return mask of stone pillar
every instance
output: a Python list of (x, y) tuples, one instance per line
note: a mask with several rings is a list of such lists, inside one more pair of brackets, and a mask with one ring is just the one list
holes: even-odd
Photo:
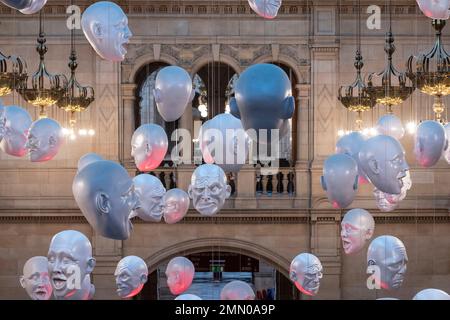
[(121, 115), (121, 120), (124, 119), (120, 123), (121, 127), (120, 134), (121, 139), (120, 140), (122, 144), (121, 149), (121, 160), (127, 168), (129, 165), (133, 166), (133, 159), (131, 156), (131, 138), (136, 126), (135, 121), (135, 94), (136, 84), (132, 83), (126, 83), (121, 85), (122, 102)]
[(257, 207), (256, 194), (256, 188), (255, 169), (253, 165), (245, 164), (238, 173), (235, 181), (237, 194), (236, 193), (235, 206), (237, 208), (244, 209), (255, 208)]
[(92, 241), (94, 256), (96, 259), (96, 265), (92, 274), (92, 280), (95, 286), (96, 293), (95, 291), (94, 300), (97, 297), (101, 297), (101, 299), (119, 299), (116, 293), (116, 286), (114, 274), (117, 264), (122, 257), (122, 241), (109, 239), (101, 236), (94, 231)]
[(310, 137), (314, 134), (314, 129), (312, 117), (312, 113), (310, 109), (310, 100), (311, 88), (310, 84), (300, 84), (296, 86), (297, 92), (297, 153), (296, 157), (297, 159), (295, 167), (295, 194), (296, 198), (294, 203), (295, 207), (305, 208), (309, 208), (310, 182), (310, 173), (308, 169), (312, 154), (311, 150), (313, 146), (309, 143)]

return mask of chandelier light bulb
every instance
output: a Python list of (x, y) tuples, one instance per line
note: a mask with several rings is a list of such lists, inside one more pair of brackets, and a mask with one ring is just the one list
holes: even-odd
[(417, 124), (416, 123), (411, 121), (406, 124), (406, 129), (408, 133), (412, 135), (415, 134), (417, 128)]
[(89, 136), (94, 136), (95, 134), (95, 130), (93, 129), (89, 129), (87, 133), (88, 133)]
[(78, 133), (80, 136), (86, 136), (88, 133), (89, 132), (85, 129), (80, 129)]

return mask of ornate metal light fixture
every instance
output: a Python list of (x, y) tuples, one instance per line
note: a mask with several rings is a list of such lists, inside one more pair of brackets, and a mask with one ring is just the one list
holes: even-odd
[(90, 104), (95, 100), (94, 93), (94, 89), (89, 86), (83, 86), (77, 81), (76, 76), (76, 70), (78, 66), (76, 53), (74, 41), (74, 27), (71, 30), (71, 53), (69, 57), (69, 63), (68, 65), (71, 71), (70, 77), (64, 92), (62, 96), (58, 101), (57, 106), (70, 114), (69, 123), (72, 130), (76, 122), (76, 113), (81, 112), (87, 109)]
[(361, 14), (360, 1), (358, 1), (358, 34), (357, 47), (354, 65), (357, 71), (356, 78), (352, 84), (348, 86), (340, 86), (338, 98), (345, 108), (346, 108), (350, 111), (357, 113), (356, 127), (357, 131), (362, 129), (362, 113), (371, 109), (376, 105), (376, 101), (369, 91), (361, 75), (361, 71), (364, 65), (361, 53), (361, 25), (360, 16)]
[(432, 49), (427, 53), (416, 56), (410, 56), (407, 63), (407, 76), (413, 80), (419, 90), (428, 95), (435, 97), (435, 102), (433, 106), (436, 121), (445, 122), (445, 120), (442, 115), (445, 110), (444, 104), (442, 102), (442, 97), (450, 94), (450, 56), (445, 50), (441, 40), (442, 31), (445, 25), (445, 20), (433, 20), (432, 24), (436, 32), (436, 40)]
[(31, 81), (28, 81), (28, 76), (24, 79), (19, 88), (19, 92), (28, 103), (40, 108), (40, 112), (39, 117), (42, 118), (46, 117), (46, 108), (50, 107), (60, 100), (64, 93), (67, 85), (67, 78), (63, 75), (59, 74), (53, 75), (48, 72), (45, 65), (44, 57), (48, 49), (47, 50), (45, 35), (43, 31), (42, 11), (41, 9), (39, 19), (39, 35), (37, 40), (38, 44), (35, 50), (39, 53), (40, 61), (38, 69), (31, 77)]
[(20, 83), (26, 78), (26, 63), (21, 57), (17, 56), (6, 56), (0, 52), (0, 97), (8, 94), (19, 87)]
[(391, 2), (389, 4), (389, 30), (386, 34), (386, 43), (384, 49), (387, 56), (387, 63), (384, 70), (379, 73), (371, 73), (368, 77), (368, 86), (369, 94), (376, 99), (376, 103), (387, 106), (387, 112), (392, 113), (392, 107), (399, 105), (405, 101), (412, 93), (415, 89), (412, 83), (406, 75), (406, 74), (398, 71), (394, 66), (392, 60), (392, 56), (396, 49), (394, 43), (394, 39), (392, 31)]

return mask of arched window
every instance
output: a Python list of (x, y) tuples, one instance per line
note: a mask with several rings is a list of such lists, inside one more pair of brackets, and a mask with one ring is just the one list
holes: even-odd
[(173, 131), (178, 128), (178, 120), (171, 122), (166, 122), (161, 116), (158, 111), (153, 93), (157, 74), (160, 70), (169, 65), (162, 62), (155, 62), (142, 67), (138, 72), (135, 79), (137, 86), (135, 93), (136, 97), (135, 114), (135, 128), (147, 123), (153, 123), (163, 127), (168, 137), (169, 144), (167, 153), (164, 161), (162, 165), (165, 163), (171, 164), (170, 157), (170, 153), (176, 143), (175, 141), (171, 141), (171, 136)]

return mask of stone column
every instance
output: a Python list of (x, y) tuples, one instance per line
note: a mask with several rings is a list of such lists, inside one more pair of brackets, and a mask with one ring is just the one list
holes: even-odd
[(256, 194), (256, 190), (255, 169), (251, 164), (245, 164), (237, 174), (236, 180), (235, 181), (237, 194), (236, 192), (235, 207), (237, 208), (244, 209), (257, 208)]
[(312, 154), (310, 147), (312, 150), (312, 144), (310, 144), (310, 138), (314, 133), (314, 127), (312, 117), (312, 113), (310, 109), (310, 100), (311, 88), (310, 84), (300, 84), (296, 86), (297, 92), (297, 140), (297, 150), (295, 170), (295, 207), (305, 208), (309, 208), (310, 182), (310, 173), (308, 169)]
[(119, 299), (116, 293), (116, 286), (114, 274), (117, 264), (122, 257), (122, 241), (109, 239), (101, 236), (94, 231), (92, 242), (94, 254), (96, 261), (96, 265), (92, 274), (92, 280), (95, 286), (96, 293), (95, 291), (94, 300), (97, 297), (101, 297), (101, 299)]
[(134, 166), (132, 157), (131, 156), (131, 138), (136, 126), (135, 121), (135, 94), (136, 84), (132, 83), (125, 83), (121, 85), (122, 103), (120, 122), (121, 129), (120, 132), (120, 140), (122, 144), (121, 149), (121, 160), (126, 167)]

